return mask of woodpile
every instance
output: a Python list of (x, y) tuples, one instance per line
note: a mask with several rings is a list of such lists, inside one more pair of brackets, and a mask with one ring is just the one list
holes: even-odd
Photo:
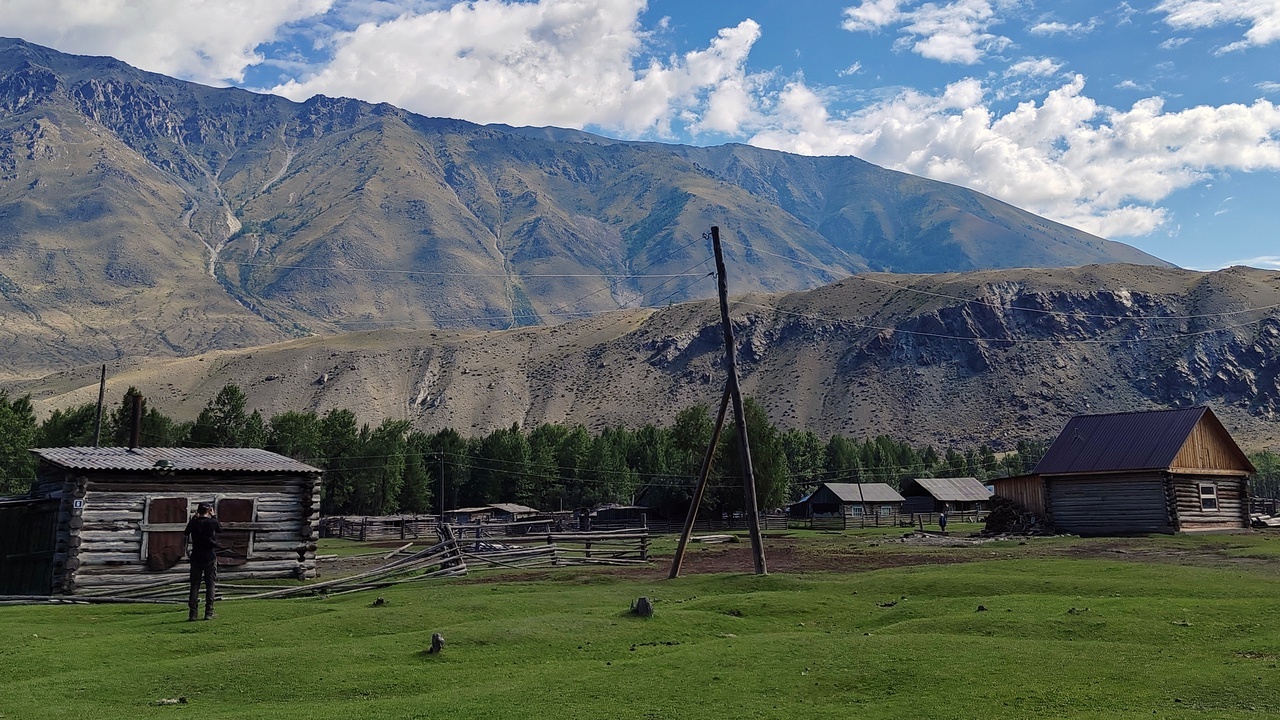
[(1251, 525), (1256, 528), (1280, 528), (1280, 515), (1271, 515), (1255, 513), (1251, 515)]
[(991, 511), (987, 517), (982, 535), (1054, 535), (1054, 529), (1045, 517), (1025, 509), (1010, 499), (1000, 496), (993, 496), (991, 500)]

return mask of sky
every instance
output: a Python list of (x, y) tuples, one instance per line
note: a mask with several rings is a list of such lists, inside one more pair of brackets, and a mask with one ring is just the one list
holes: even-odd
[(616, 138), (708, 145), (735, 142), (809, 155), (855, 155), (878, 165), (968, 187), (1061, 222), (1131, 245), (1186, 268), (1209, 270), (1236, 264), (1280, 270), (1280, 0), (1132, 0), (1128, 2), (1001, 0), (525, 0), (0, 0), (0, 33), (77, 54), (111, 55), (140, 68), (198, 82), (278, 94), (300, 101), (318, 94), (390, 103), (421, 114), (489, 123), (577, 128)]

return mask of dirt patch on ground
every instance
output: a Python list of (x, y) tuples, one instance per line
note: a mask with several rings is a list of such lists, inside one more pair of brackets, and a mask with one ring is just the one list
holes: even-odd
[[(769, 536), (764, 542), (767, 569), (772, 573), (800, 573), (823, 572), (856, 573), (899, 567), (952, 564), (1002, 559), (1063, 557), (1161, 563), (1220, 568), (1229, 567), (1263, 571), (1280, 575), (1280, 562), (1274, 557), (1236, 555), (1241, 545), (1228, 539), (1181, 542), (1164, 536), (1123, 538), (1033, 537), (984, 538), (932, 533), (905, 533), (901, 536), (871, 539), (856, 536), (804, 537)], [(743, 536), (736, 542), (689, 545), (682, 568), (681, 575), (755, 572), (750, 542)], [(671, 568), (671, 553), (655, 555), (649, 564), (622, 566), (583, 566), (583, 571), (609, 576), (651, 580), (666, 578)], [(388, 562), (383, 554), (370, 556), (337, 558), (320, 563), (323, 577), (331, 578), (375, 570)], [(516, 572), (479, 572), (469, 575), (466, 582), (503, 582), (541, 578), (547, 571), (535, 569)], [(399, 544), (389, 544), (388, 553)]]

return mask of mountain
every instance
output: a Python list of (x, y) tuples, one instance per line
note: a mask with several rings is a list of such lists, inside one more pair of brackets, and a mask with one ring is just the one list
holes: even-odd
[[(1050, 439), (1073, 414), (1209, 404), (1247, 450), (1280, 446), (1280, 273), (1238, 267), (1210, 273), (1114, 264), (1063, 269), (1006, 270), (934, 275), (861, 274), (807, 292), (747, 295), (734, 301), (732, 311), (744, 392), (760, 400), (774, 422), (784, 427), (861, 436), (890, 435), (940, 447), (963, 447), (987, 440), (1007, 449), (1019, 439)], [(350, 408), (365, 422), (405, 418), (424, 431), (453, 426), (465, 435), (549, 422), (613, 425), (668, 424), (677, 410), (698, 403), (715, 406), (724, 385), (723, 353), (718, 304), (708, 299), (660, 309), (627, 310), (556, 326), (499, 331), (385, 330), (300, 339), (248, 350), (218, 351), (190, 358), (120, 362), (111, 364), (108, 394), (115, 403), (129, 385), (137, 385), (156, 407), (180, 419), (192, 419), (225, 383), (236, 382), (267, 417), (288, 410)], [(31, 392), (42, 411), (97, 400), (98, 368), (94, 365), (8, 386), (15, 393)]]
[(711, 296), (704, 232), (714, 223), (725, 231), (728, 261), (741, 270), (738, 291), (777, 292), (812, 288), (854, 272), (872, 270), (915, 273), (1120, 262), (1168, 265), (1139, 251), (1041, 218), (967, 189), (886, 170), (852, 157), (803, 157), (738, 145), (704, 148), (616, 141), (568, 129), (486, 126), (416, 115), (394, 107), (318, 96), (302, 103), (230, 88), (215, 89), (140, 71), (113, 59), (71, 56), (17, 40), (0, 40), (0, 336), (9, 377), (98, 360), (155, 355), (181, 356), (311, 335), (392, 327), (496, 328), (553, 323), (585, 313)]

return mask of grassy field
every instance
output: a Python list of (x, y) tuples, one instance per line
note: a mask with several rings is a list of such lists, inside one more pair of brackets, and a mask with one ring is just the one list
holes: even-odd
[[(566, 718), (1182, 718), (1280, 717), (1280, 540), (1276, 534), (1110, 540), (1051, 539), (908, 551), (887, 531), (770, 539), (765, 547), (797, 564), (814, 560), (831, 571), (777, 571), (765, 578), (741, 573), (698, 574), (666, 581), (664, 560), (644, 572), (569, 570), (505, 576), (494, 574), (324, 599), (223, 602), (215, 622), (187, 623), (179, 606), (127, 605), (0, 607), (0, 717), (7, 718)], [(921, 561), (867, 572), (841, 570), (847, 559)], [(631, 602), (642, 594), (655, 600), (656, 616), (642, 620), (627, 613)], [(699, 547), (690, 568), (720, 553), (743, 553), (745, 547)], [(438, 657), (425, 654), (432, 632), (443, 633), (448, 645)], [(157, 705), (181, 696), (186, 704)]]

